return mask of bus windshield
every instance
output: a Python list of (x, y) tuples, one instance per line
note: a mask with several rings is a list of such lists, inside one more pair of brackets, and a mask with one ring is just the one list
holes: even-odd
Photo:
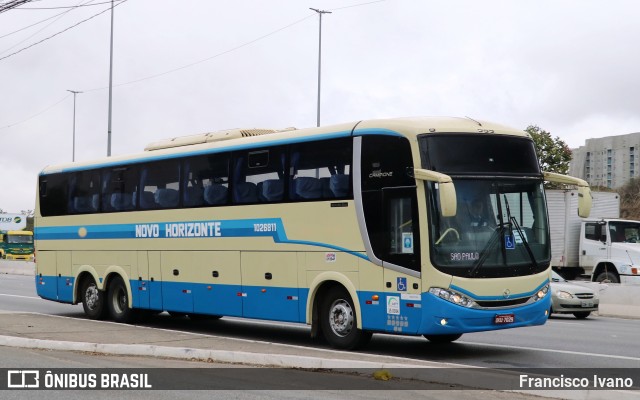
[(33, 236), (29, 235), (11, 235), (13, 234), (5, 236), (7, 237), (7, 243), (16, 244), (32, 244), (33, 242)]
[[(541, 272), (548, 267), (550, 260), (550, 248), (547, 225), (548, 221), (543, 184), (532, 143), (525, 138), (490, 140), (486, 137), (481, 141), (459, 135), (446, 138), (446, 143), (438, 142), (445, 137), (423, 137), (421, 148), (423, 156), (433, 156), (423, 161), (423, 167), (451, 175), (455, 184), (457, 200), (457, 214), (452, 217), (442, 217), (438, 200), (436, 183), (427, 184), (427, 196), (429, 203), (431, 260), (435, 267), (441, 271), (456, 276), (480, 278), (522, 276)], [(477, 142), (469, 144), (468, 139)], [(446, 152), (441, 146), (446, 144)]]

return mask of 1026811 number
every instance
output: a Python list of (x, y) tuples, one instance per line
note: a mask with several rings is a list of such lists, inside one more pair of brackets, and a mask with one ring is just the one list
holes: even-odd
[(254, 232), (273, 232), (277, 231), (277, 227), (276, 223), (257, 223), (255, 224), (254, 225)]

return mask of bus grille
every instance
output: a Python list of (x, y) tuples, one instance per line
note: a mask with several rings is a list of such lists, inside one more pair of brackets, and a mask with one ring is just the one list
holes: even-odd
[(476, 300), (476, 302), (480, 307), (489, 308), (497, 308), (515, 306), (520, 305), (525, 303), (530, 299), (527, 297), (523, 298), (515, 299), (502, 300), (492, 301), (480, 301)]

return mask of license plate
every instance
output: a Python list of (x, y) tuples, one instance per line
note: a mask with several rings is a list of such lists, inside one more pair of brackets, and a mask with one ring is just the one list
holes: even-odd
[(590, 308), (594, 306), (594, 305), (593, 301), (583, 301), (585, 300), (581, 301), (581, 307), (586, 308)]
[(514, 322), (515, 318), (514, 314), (502, 314), (500, 315), (496, 315), (494, 319), (494, 323), (497, 324), (509, 324)]

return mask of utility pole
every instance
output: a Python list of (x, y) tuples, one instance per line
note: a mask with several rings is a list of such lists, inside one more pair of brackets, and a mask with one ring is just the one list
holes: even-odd
[(318, 13), (319, 17), (319, 45), (318, 68), (318, 84), (317, 107), (317, 127), (321, 126), (320, 125), (320, 110), (321, 88), (321, 60), (322, 48), (321, 44), (322, 28), (322, 14), (329, 14), (333, 12), (311, 8), (310, 9)]
[(72, 162), (75, 161), (75, 147), (76, 125), (76, 95), (83, 92), (80, 91), (68, 90), (66, 91), (73, 93), (73, 130), (72, 151)]
[(110, 58), (109, 81), (109, 89), (108, 112), (108, 136), (107, 153), (107, 157), (111, 157), (111, 147), (112, 125), (112, 82), (113, 60), (113, 38), (114, 16), (114, 0), (111, 0), (111, 23), (110, 46)]

